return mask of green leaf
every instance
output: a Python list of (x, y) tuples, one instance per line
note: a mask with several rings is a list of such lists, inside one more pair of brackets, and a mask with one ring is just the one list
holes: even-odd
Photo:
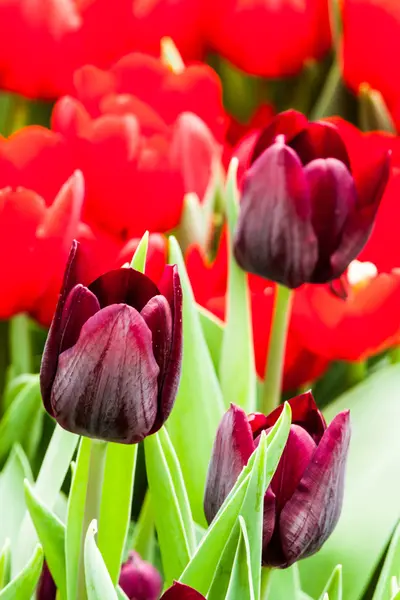
[(254, 600), (255, 596), (253, 587), (251, 561), (251, 556), (250, 545), (247, 533), (245, 520), (239, 515), (240, 531), (239, 540), (228, 589), (226, 597), (226, 600)]
[(34, 374), (24, 373), (12, 379), (8, 382), (3, 394), (2, 405), (5, 410), (10, 406), (17, 396), (22, 390), (26, 385), (36, 382), (38, 378), (37, 374), (33, 375)]
[(11, 561), (11, 550), (10, 541), (11, 540), (7, 539), (4, 544), (1, 550), (0, 555), (0, 590), (4, 588), (7, 583), (9, 582)]
[(199, 305), (197, 305), (198, 312), (203, 332), (214, 368), (217, 372), (219, 366), (223, 339), (224, 323), (209, 311)]
[(134, 269), (143, 273), (145, 272), (145, 267), (148, 248), (149, 237), (149, 233), (147, 230), (142, 237), (137, 247), (131, 262), (130, 266)]
[(152, 504), (166, 582), (170, 584), (179, 577), (190, 559), (195, 547), (195, 536), (187, 496), (179, 463), (166, 431), (162, 429), (144, 440), (146, 468)]
[(73, 475), (68, 505), (65, 544), (67, 589), (67, 596), (68, 600), (75, 600), (78, 596), (77, 592), (78, 588), (78, 579), (84, 575), (79, 572), (81, 545), (83, 533), (82, 529), (85, 507), (86, 493), (89, 470), (91, 443), (89, 438), (82, 437), (80, 444), (76, 465), (73, 471)]
[(2, 462), (6, 457), (14, 443), (20, 442), (25, 450), (33, 422), (39, 410), (42, 410), (42, 403), (38, 375), (32, 380), (30, 381), (22, 388), (8, 408), (0, 422), (0, 462)]
[(149, 492), (147, 492), (142, 506), (138, 521), (134, 528), (134, 533), (132, 541), (132, 548), (139, 553), (142, 558), (153, 563), (155, 538), (154, 529), (154, 517), (151, 502), (151, 497)]
[(389, 600), (391, 597), (391, 578), (394, 576), (400, 577), (400, 522), (399, 522), (393, 534), (387, 554), (384, 562), (376, 588), (373, 596), (373, 600)]
[(342, 565), (337, 565), (334, 569), (332, 574), (327, 583), (320, 597), (320, 600), (324, 600), (326, 594), (329, 598), (329, 600), (342, 600)]
[(337, 563), (342, 564), (345, 575), (343, 582), (343, 597), (347, 600), (360, 600), (398, 522), (400, 501), (400, 479), (394, 475), (398, 470), (398, 458), (400, 454), (400, 438), (398, 428), (400, 417), (399, 391), (400, 387), (400, 366), (397, 364), (383, 368), (330, 404), (325, 411), (328, 421), (340, 411), (350, 407), (351, 413), (352, 435), (347, 466), (343, 510), (337, 527), (327, 542), (317, 554), (300, 562), (299, 565), (304, 591), (316, 598)]
[(243, 470), (241, 476), (215, 517), (192, 559), (182, 575), (181, 582), (193, 587), (205, 595), (207, 594), (212, 582), (213, 576), (232, 530), (239, 515), (248, 516), (251, 508), (251, 517), (255, 523), (254, 529), (258, 528), (259, 540), (253, 539), (254, 547), (252, 561), (252, 577), (258, 587), (257, 599), (259, 595), (259, 581), (257, 585), (257, 573), (253, 569), (255, 558), (258, 552), (258, 572), (261, 568), (261, 529), (259, 520), (260, 512), (262, 517), (263, 512), (260, 508), (263, 504), (265, 489), (264, 485), (267, 449), (266, 436), (262, 434), (258, 449), (253, 453), (252, 459)]
[(101, 554), (97, 546), (94, 538), (97, 531), (96, 521), (95, 520), (90, 523), (86, 537), (84, 550), (85, 572), (86, 587), (88, 600), (118, 600), (118, 596)]
[(237, 264), (233, 254), (233, 241), (239, 210), (238, 203), (237, 176), (238, 160), (233, 157), (229, 168), (226, 189), (229, 238), (228, 280), (226, 318), (219, 368), (219, 377), (224, 398), (227, 408), (231, 402), (240, 406), (247, 412), (254, 412), (256, 408), (256, 378), (249, 292), (247, 281), (247, 275)]
[(10, 321), (10, 349), (12, 369), (13, 373), (18, 376), (18, 375), (31, 372), (32, 368), (32, 348), (30, 330), (30, 321), (28, 315), (21, 313), (13, 317)]
[(37, 498), (33, 490), (27, 481), (25, 481), (25, 493), (26, 503), (44, 551), (49, 568), (60, 594), (62, 599), (66, 600), (66, 577), (65, 554), (65, 527), (61, 521)]
[(238, 546), (239, 538), (241, 534), (239, 519), (237, 519), (225, 545), (221, 557), (215, 570), (210, 589), (207, 596), (207, 600), (221, 600), (221, 598), (225, 598), (229, 585), (233, 564)]
[(28, 461), (21, 447), (17, 445), (13, 449), (1, 474), (0, 479), (0, 496), (1, 500), (0, 521), (0, 547), (3, 547), (7, 539), (10, 541), (12, 563), (17, 555), (18, 536), (22, 521), (26, 511), (26, 507), (24, 493), (24, 480), (27, 478), (32, 480), (32, 475)]
[(221, 391), (203, 333), (197, 309), (181, 252), (176, 240), (171, 236), (169, 261), (178, 265), (183, 293), (183, 358), (181, 380), (174, 408), (167, 422), (168, 431), (180, 462), (194, 519), (201, 524), (205, 523), (203, 507), (203, 497), (208, 467), (217, 428), (224, 410), (224, 406)]
[(271, 577), (270, 586), (270, 597), (274, 600), (302, 600), (300, 580), (297, 563), (286, 569), (273, 569), (270, 576)]
[(0, 600), (28, 600), (33, 594), (41, 574), (43, 563), (43, 552), (42, 547), (38, 544), (36, 547), (32, 556), (21, 572), (0, 592)]
[[(51, 511), (58, 499), (59, 493), (69, 467), (79, 439), (79, 437), (67, 431), (56, 425), (40, 469), (38, 477), (34, 487), (35, 494)], [(13, 561), (12, 570), (13, 574), (19, 571), (31, 556), (37, 541), (37, 535), (28, 512), (23, 520), (18, 538), (18, 548), (16, 554), (16, 561)]]
[(117, 594), (118, 600), (129, 600), (128, 596), (125, 593), (121, 588), (120, 586), (117, 586), (116, 590)]
[(108, 443), (107, 450), (99, 523), (98, 545), (113, 583), (117, 585), (126, 540), (129, 528), (134, 480), (137, 452), (137, 445), (127, 445)]

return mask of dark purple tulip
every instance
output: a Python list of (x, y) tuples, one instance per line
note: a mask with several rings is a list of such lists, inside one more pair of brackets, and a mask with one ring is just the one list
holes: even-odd
[(42, 571), (38, 585), (36, 595), (37, 600), (56, 600), (56, 596), (57, 590), (55, 583), (50, 572), (46, 562), (44, 562), (43, 566)]
[(130, 444), (137, 443), (160, 428), (172, 411), (180, 376), (182, 351), (182, 295), (177, 266), (166, 266), (158, 287), (145, 275), (131, 268), (123, 268), (110, 271), (101, 276), (87, 287), (79, 283), (76, 276), (79, 257), (79, 245), (75, 241), (72, 247), (61, 293), (43, 354), (40, 376), (42, 396), (46, 410), (64, 428), (74, 433), (113, 442)]
[(160, 574), (152, 564), (142, 560), (138, 553), (131, 551), (127, 561), (122, 565), (119, 581), (120, 586), (130, 600), (158, 600), (162, 589), (162, 580)]
[[(340, 515), (343, 497), (345, 467), (350, 437), (349, 410), (337, 415), (328, 427), (313, 398), (311, 391), (289, 400), (292, 411), (292, 423), (287, 443), (276, 471), (264, 499), (263, 552), (263, 565), (284, 568), (318, 551), (334, 529)], [(246, 415), (242, 408), (232, 405), (221, 421), (218, 429), (208, 473), (204, 505), (206, 517), (210, 523), (233, 486), (238, 476), (256, 447), (262, 431), (269, 431), (281, 414), (281, 406), (267, 416), (260, 414)]]
[(250, 166), (244, 178), (238, 223), (234, 243), (236, 261), (243, 269), (295, 289), (304, 283), (326, 283), (340, 276), (362, 249), (369, 237), (389, 174), (389, 153), (382, 150), (373, 172), (365, 175), (368, 185), (353, 178), (347, 150), (336, 126), (327, 122), (309, 123), (303, 115), (294, 111), (279, 114), (260, 135), (254, 149)]
[(205, 600), (204, 596), (192, 588), (179, 582), (175, 582), (163, 595), (160, 600)]

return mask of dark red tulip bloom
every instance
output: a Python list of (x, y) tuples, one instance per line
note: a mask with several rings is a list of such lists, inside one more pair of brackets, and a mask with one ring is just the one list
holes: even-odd
[(162, 580), (160, 575), (156, 568), (150, 563), (143, 560), (137, 552), (131, 551), (127, 560), (122, 566), (119, 581), (120, 586), (130, 600), (158, 600), (160, 594), (162, 589)]
[(182, 296), (177, 266), (167, 266), (158, 287), (145, 275), (128, 267), (109, 271), (86, 287), (79, 283), (76, 276), (79, 259), (79, 245), (74, 241), (65, 274), (63, 287), (44, 350), (40, 374), (42, 397), (46, 409), (62, 427), (77, 434), (122, 443), (137, 443), (160, 428), (172, 410), (179, 381), (182, 350)]
[[(338, 520), (342, 506), (345, 466), (350, 436), (349, 412), (345, 411), (337, 415), (328, 428), (310, 392), (289, 400), (292, 410), (292, 423), (287, 443), (270, 486), (266, 491), (264, 503), (263, 551), (262, 555), (263, 565), (284, 568), (318, 551), (332, 532)], [(262, 430), (268, 432), (276, 422), (282, 410), (282, 405), (267, 416), (260, 414), (246, 415), (242, 408), (232, 405), (221, 421), (217, 434), (208, 474), (204, 505), (207, 519), (210, 523), (233, 486), (238, 476), (256, 447)]]
[(178, 582), (175, 582), (172, 587), (167, 590), (163, 595), (160, 600), (205, 600), (204, 596), (189, 586)]
[(346, 147), (333, 123), (321, 122), (309, 123), (303, 115), (294, 111), (288, 111), (277, 116), (273, 121), (258, 137), (253, 149), (250, 167), (243, 180), (241, 208), (235, 239), (235, 255), (239, 264), (246, 270), (294, 289), (304, 283), (324, 283), (339, 277), (362, 249), (369, 237), (389, 174), (389, 153), (383, 150), (376, 159), (374, 171), (369, 174), (368, 185), (357, 186), (353, 176)]

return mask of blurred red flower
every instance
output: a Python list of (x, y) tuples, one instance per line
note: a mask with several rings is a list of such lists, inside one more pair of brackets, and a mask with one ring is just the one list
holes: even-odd
[(400, 52), (400, 3), (396, 0), (344, 0), (343, 5), (343, 43), (342, 54), (344, 78), (347, 84), (357, 93), (361, 84), (367, 83), (373, 88), (381, 92), (395, 121), (397, 127), (400, 128), (400, 87), (398, 78), (394, 76), (392, 66), (389, 57), (398, 56)]
[(217, 74), (208, 65), (200, 63), (186, 66), (180, 72), (175, 72), (158, 58), (140, 53), (131, 53), (122, 58), (106, 71), (90, 65), (86, 65), (74, 73), (74, 91), (72, 95), (80, 101), (93, 118), (105, 114), (141, 114), (142, 125), (152, 123), (165, 130), (167, 126), (171, 126), (182, 112), (192, 112), (199, 116), (208, 127), (218, 141), (223, 141), (226, 125), (226, 119), (222, 102), (222, 86)]
[(72, 91), (72, 77), (74, 70), (85, 64), (90, 63), (100, 67), (106, 67), (129, 51), (137, 50), (159, 54), (160, 40), (164, 35), (172, 37), (180, 52), (187, 59), (200, 58), (203, 53), (203, 6), (201, 0), (154, 0), (148, 3), (141, 0), (119, 0), (110, 6), (109, 0), (0, 0), (0, 34), (2, 42), (2, 51), (0, 57), (0, 81), (1, 87), (29, 97), (42, 98), (54, 98)]
[(206, 24), (207, 39), (210, 47), (247, 73), (269, 77), (278, 77), (294, 75), (300, 71), (308, 60), (321, 58), (330, 48), (331, 38), (327, 0), (246, 0), (220, 0), (216, 2), (208, 2), (207, 10), (209, 15)]

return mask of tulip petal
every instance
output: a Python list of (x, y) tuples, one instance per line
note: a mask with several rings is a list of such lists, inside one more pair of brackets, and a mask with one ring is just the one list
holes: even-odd
[(170, 306), (172, 318), (172, 336), (168, 362), (165, 366), (163, 382), (160, 382), (159, 395), (159, 404), (157, 418), (152, 429), (152, 433), (158, 430), (168, 417), (172, 409), (178, 389), (181, 371), (182, 355), (182, 292), (177, 265), (167, 265), (159, 284), (160, 291), (167, 300)]
[[(307, 431), (318, 445), (326, 429), (326, 423), (322, 414), (316, 404), (311, 391), (309, 391), (287, 400), (291, 408), (292, 414), (292, 423), (300, 426)], [(265, 428), (272, 427), (278, 419), (283, 409), (283, 404), (269, 414), (266, 418)]]
[(50, 328), (43, 353), (40, 372), (40, 382), (41, 392), (45, 408), (52, 415), (51, 402), (51, 391), (53, 383), (57, 370), (58, 360), (62, 331), (62, 320), (63, 310), (69, 293), (74, 286), (78, 283), (77, 279), (77, 275), (79, 256), (79, 244), (75, 239), (72, 244), (68, 260), (65, 271), (63, 283), (55, 313)]
[(100, 310), (100, 305), (95, 295), (82, 285), (78, 283), (71, 291), (68, 296), (63, 310), (61, 332), (61, 336), (59, 350), (60, 353), (72, 347), (78, 340), (82, 328), (87, 320)]
[(267, 149), (257, 160), (248, 171), (244, 181), (240, 211), (234, 245), (236, 259), (241, 267), (247, 271), (278, 282), (292, 288), (297, 287), (310, 279), (317, 263), (318, 253), (317, 239), (311, 224), (311, 206), (307, 182), (300, 160), (292, 149), (279, 141)]
[(362, 182), (362, 186), (357, 180), (360, 197), (354, 210), (350, 213), (343, 229), (340, 245), (337, 250), (331, 257), (331, 265), (334, 273), (342, 274), (351, 261), (358, 256), (361, 251), (368, 240), (372, 230), (377, 212), (388, 180), (390, 168), (390, 157), (386, 152), (374, 163), (375, 169), (371, 164), (371, 169), (369, 175), (364, 175)]
[(340, 161), (351, 171), (350, 161), (346, 147), (336, 127), (332, 123), (324, 122), (310, 123), (306, 129), (302, 131), (289, 141), (288, 145), (295, 150), (304, 165), (318, 158), (335, 158)]
[(255, 448), (252, 432), (245, 411), (232, 403), (230, 409), (224, 414), (217, 431), (207, 477), (204, 505), (205, 513), (208, 524), (212, 521), (226, 497), (234, 485), (236, 480)]
[(140, 314), (132, 307), (125, 305), (112, 305), (99, 311), (84, 324), (76, 344), (61, 354), (51, 396), (53, 413), (59, 424), (67, 430), (90, 437), (121, 443), (138, 443), (150, 432), (157, 414), (157, 381), (159, 369), (153, 355), (151, 333)]
[(263, 130), (262, 130), (254, 147), (250, 163), (252, 164), (270, 145), (274, 143), (277, 135), (282, 134), (285, 136), (285, 140), (289, 143), (291, 139), (297, 135), (308, 126), (307, 118), (301, 113), (291, 109), (277, 115), (267, 127)]
[(282, 511), (280, 517), (279, 524), (282, 547), (286, 560), (285, 567), (300, 559), (315, 553), (323, 544), (332, 532), (339, 518), (341, 510), (343, 497), (345, 468), (350, 437), (350, 428), (349, 411), (344, 411), (335, 417), (327, 429), (308, 466), (295, 492)]
[[(344, 164), (335, 158), (314, 160), (305, 167), (304, 171), (308, 182), (312, 207), (312, 224), (318, 240), (319, 252), (318, 261), (312, 276), (308, 281), (314, 283), (324, 283), (340, 276), (348, 265), (343, 263), (343, 270), (339, 272), (332, 270), (331, 257), (337, 250), (341, 252), (340, 247), (343, 229), (349, 215), (354, 211), (357, 201), (357, 194), (353, 178)], [(356, 257), (352, 256), (350, 260)]]
[(205, 597), (197, 591), (190, 587), (184, 584), (178, 583), (180, 582), (175, 582), (172, 587), (167, 590), (162, 596), (160, 600), (205, 600)]
[(101, 308), (114, 304), (123, 303), (133, 307), (140, 312), (153, 296), (159, 295), (159, 291), (156, 285), (144, 274), (131, 268), (119, 268), (107, 272), (99, 277), (87, 287), (98, 297)]

